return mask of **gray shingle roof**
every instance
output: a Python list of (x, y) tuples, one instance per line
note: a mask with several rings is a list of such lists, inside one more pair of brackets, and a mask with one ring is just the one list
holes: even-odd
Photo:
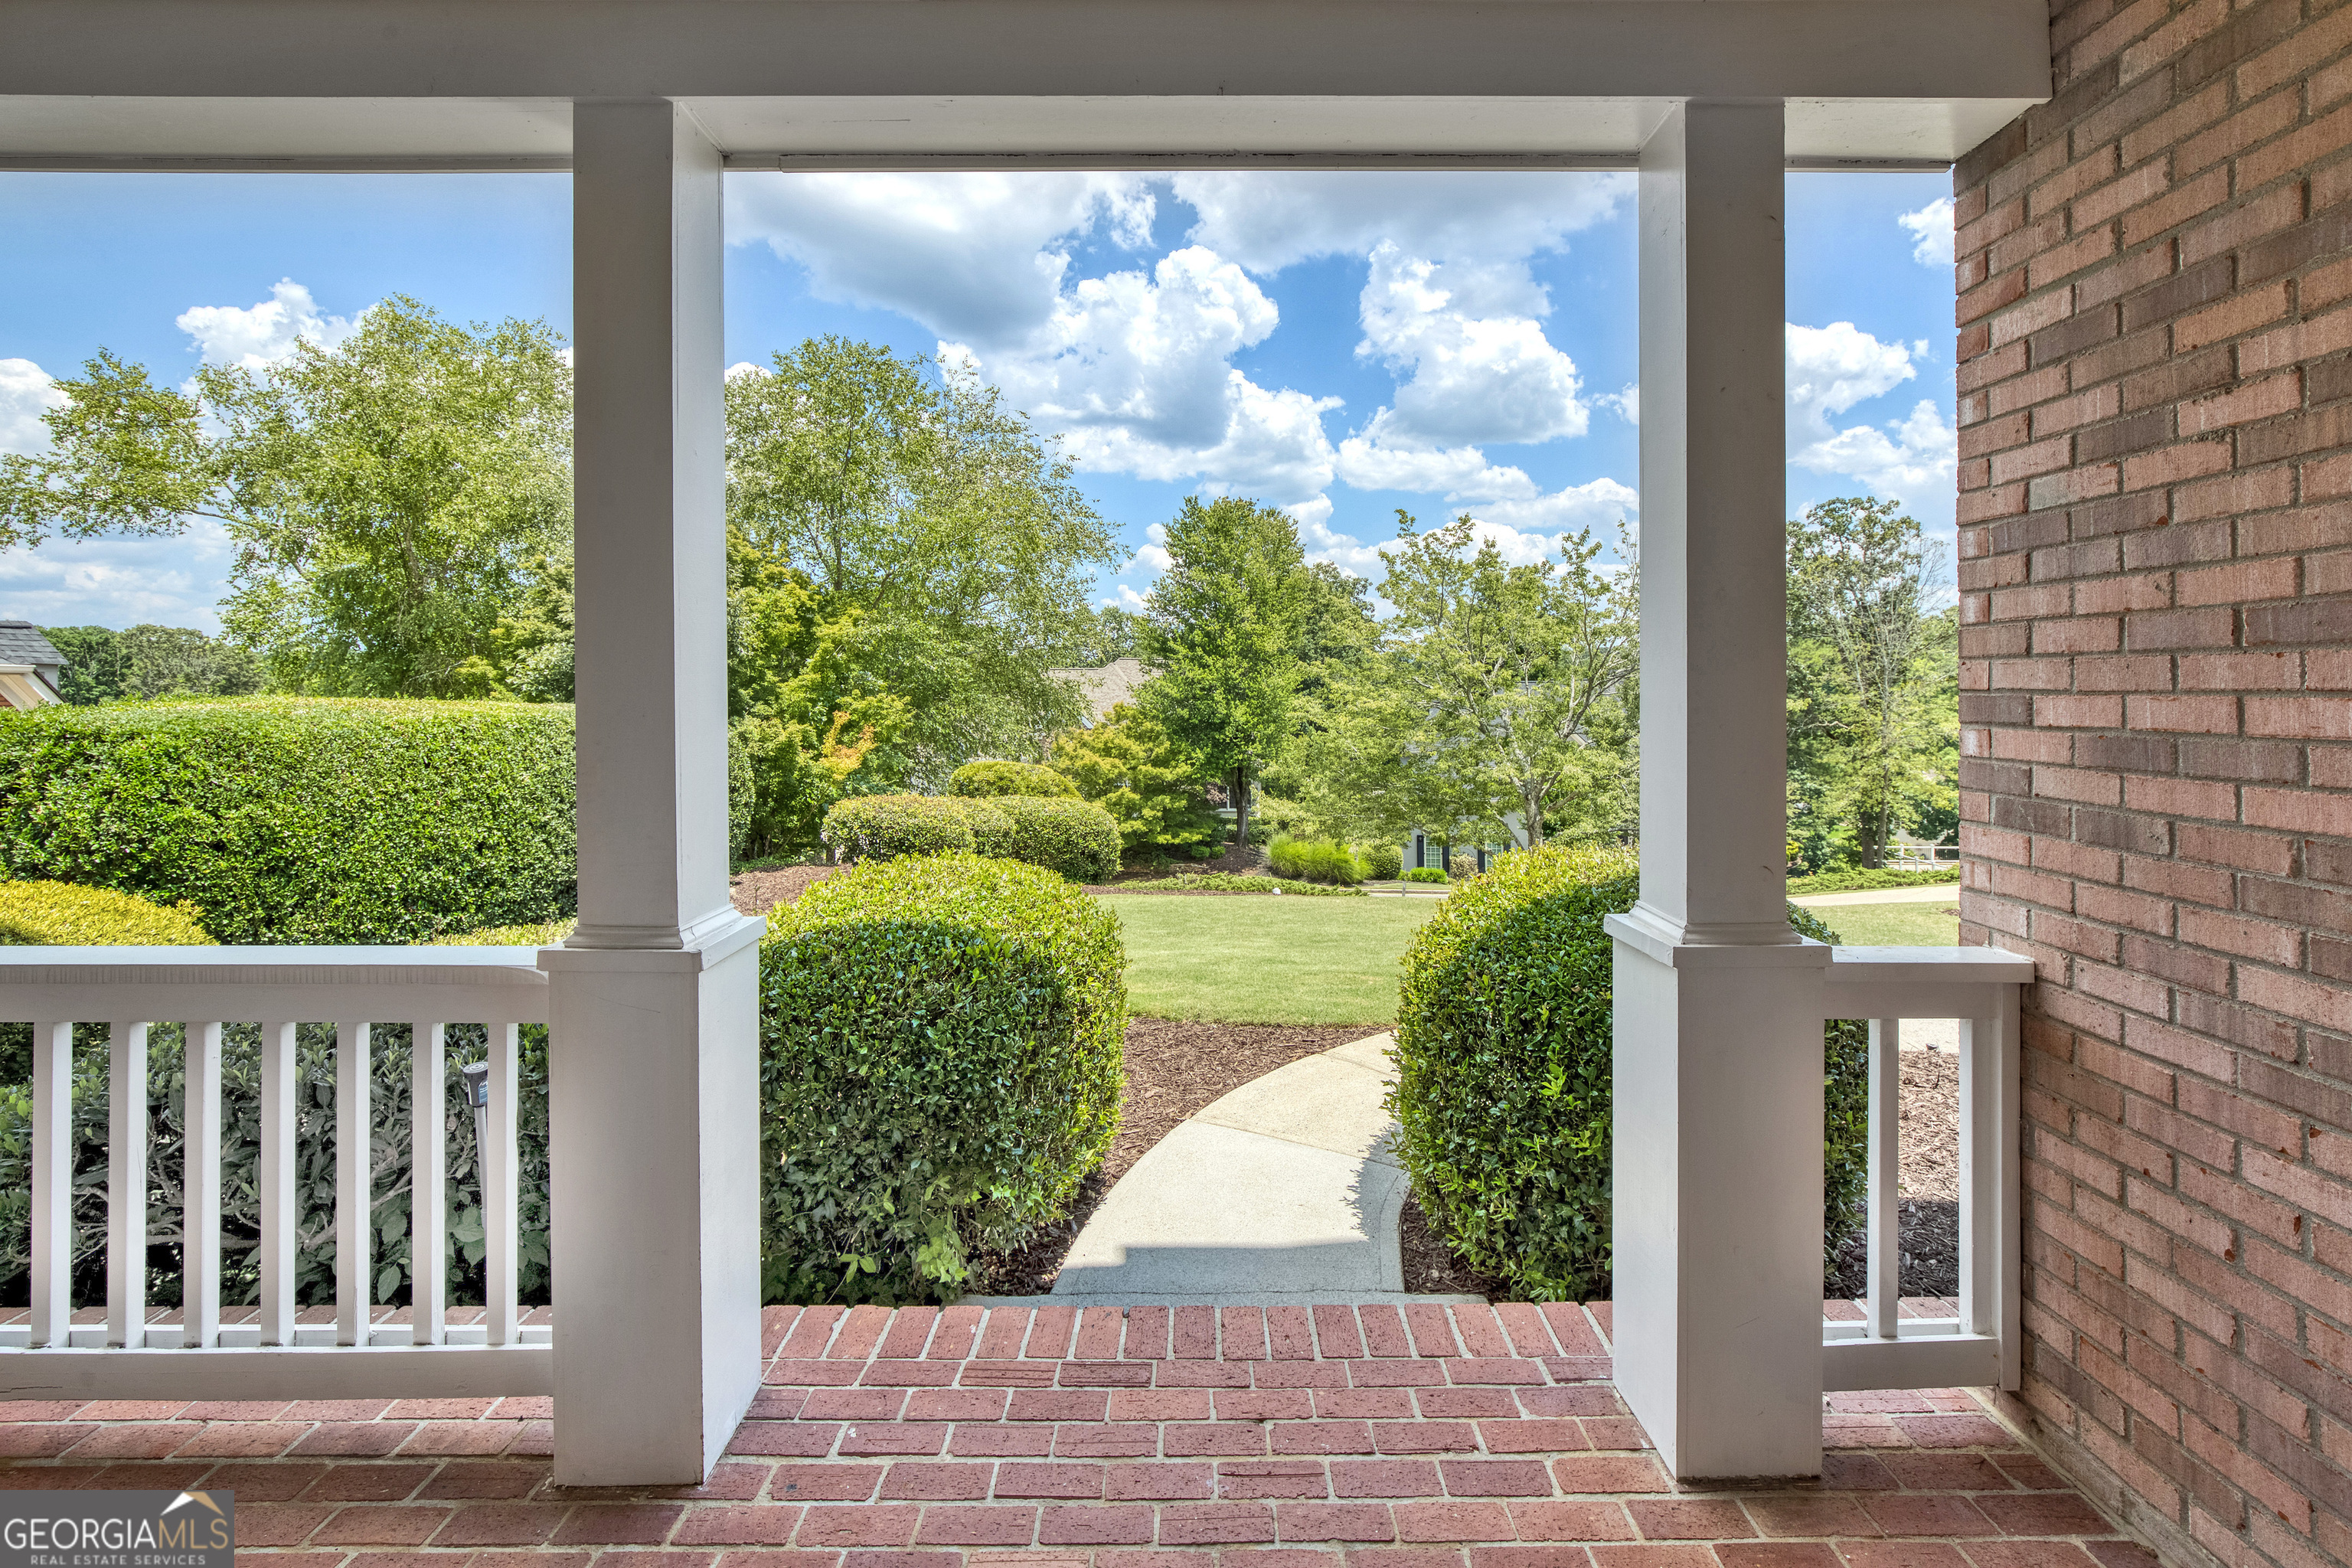
[(1149, 675), (1138, 658), (1126, 657), (1095, 668), (1061, 668), (1046, 670), (1048, 677), (1076, 682), (1088, 710), (1086, 722), (1088, 727), (1099, 722), (1112, 707), (1129, 700)]
[(19, 664), (55, 668), (63, 667), (66, 659), (32, 623), (19, 620), (0, 620), (0, 664)]

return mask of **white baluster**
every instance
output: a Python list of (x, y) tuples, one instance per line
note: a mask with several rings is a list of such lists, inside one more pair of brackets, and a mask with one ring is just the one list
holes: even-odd
[(1900, 1020), (1874, 1018), (1869, 1025), (1868, 1196), (1867, 1316), (1869, 1334), (1874, 1338), (1894, 1339), (1898, 1335), (1900, 1265)]
[(370, 1027), (366, 1022), (342, 1022), (336, 1025), (336, 1199), (335, 1203), (337, 1344), (366, 1346), (372, 1320), (372, 1189), (370, 1076)]
[(183, 1295), (184, 1313), (183, 1346), (213, 1346), (218, 1344), (220, 1281), (222, 1025), (215, 1023), (185, 1023), (185, 1107), (184, 1127)]
[(295, 1191), (297, 1068), (297, 1026), (290, 1022), (266, 1022), (260, 1027), (261, 1124), (259, 1171), (260, 1237), (258, 1253), (261, 1344), (292, 1345), (296, 1315), (294, 1257), (298, 1219)]
[(411, 1241), (412, 1292), (412, 1342), (420, 1345), (440, 1344), (446, 1342), (445, 1048), (445, 1026), (419, 1021), (413, 1024), (412, 1130), (413, 1148)]
[(1994, 1335), (2000, 1342), (2000, 1386), (2014, 1391), (2020, 1384), (2021, 1369), (2021, 1158), (2018, 1151), (2022, 1101), (2018, 1055), (2020, 1032), (2018, 988), (2003, 985), (1996, 1016), (1960, 1021), (1960, 1312), (1962, 1331)]
[(139, 1348), (144, 1345), (145, 1300), (148, 1114), (147, 1024), (118, 1021), (110, 1026), (110, 1127), (107, 1342), (113, 1347)]
[(30, 1228), (31, 1342), (36, 1347), (64, 1346), (68, 1342), (71, 1306), (73, 1144), (71, 1109), (73, 1081), (72, 1024), (42, 1022), (33, 1025), (34, 1078)]
[(486, 1247), (486, 1301), (488, 1342), (494, 1345), (516, 1344), (519, 1321), (519, 1191), (517, 1116), (519, 1065), (519, 1026), (509, 1024), (488, 1027), (489, 1079), (486, 1148), (478, 1151)]

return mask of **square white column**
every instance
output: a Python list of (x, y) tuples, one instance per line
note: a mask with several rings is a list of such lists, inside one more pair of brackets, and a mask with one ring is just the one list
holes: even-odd
[(572, 939), (540, 957), (551, 978), (550, 1108), (556, 1480), (568, 1485), (691, 1483), (706, 1479), (759, 1385), (757, 941), (765, 922), (736, 914), (728, 899), (721, 156), (685, 112), (666, 100), (577, 103), (573, 115), (575, 250), (575, 593), (580, 923)]
[(1778, 102), (1677, 104), (1643, 148), (1640, 162), (1642, 811), (1641, 902), (1611, 919), (1614, 957), (1613, 1348), (1618, 1385), (1677, 1479), (1812, 1475), (1820, 1470), (1823, 946), (1799, 939), (1785, 920), (1784, 108)]

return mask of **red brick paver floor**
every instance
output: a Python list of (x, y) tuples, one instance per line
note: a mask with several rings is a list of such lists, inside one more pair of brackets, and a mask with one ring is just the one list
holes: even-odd
[(1820, 1482), (1781, 1489), (1676, 1489), (1610, 1384), (1605, 1306), (1493, 1307), (769, 1309), (764, 1387), (716, 1472), (702, 1488), (567, 1489), (551, 1482), (547, 1400), (0, 1403), (0, 1487), (234, 1488), (242, 1549), (358, 1567), (536, 1558), (669, 1568), (776, 1554), (785, 1568), (2154, 1568), (2148, 1554), (2125, 1540), (1961, 1390), (1832, 1396), (1823, 1426), (1830, 1451)]

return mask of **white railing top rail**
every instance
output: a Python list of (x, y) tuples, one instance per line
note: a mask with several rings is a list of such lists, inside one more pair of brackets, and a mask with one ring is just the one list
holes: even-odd
[(474, 1023), (545, 1023), (548, 979), (537, 966), (538, 948), (523, 946), (106, 946), (0, 947), (0, 1021), (226, 1018), (234, 1021), (433, 1018)]

